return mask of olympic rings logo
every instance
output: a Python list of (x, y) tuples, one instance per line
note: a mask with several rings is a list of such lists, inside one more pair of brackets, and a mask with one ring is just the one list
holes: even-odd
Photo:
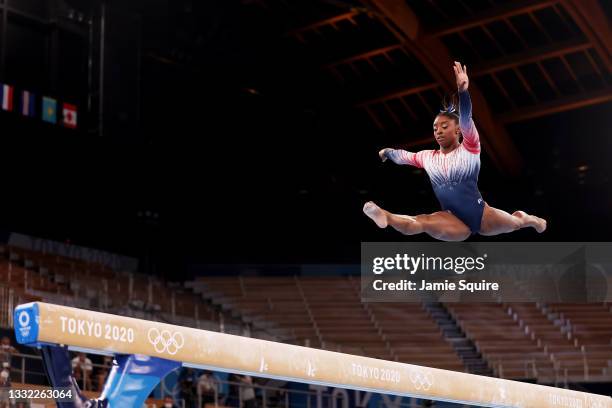
[(30, 321), (30, 317), (28, 313), (24, 310), (25, 311), (21, 311), (18, 317), (18, 320), (21, 327), (25, 327), (29, 325)]
[(156, 352), (160, 354), (166, 352), (171, 355), (175, 355), (184, 345), (184, 336), (179, 332), (172, 333), (167, 330), (159, 330), (156, 328), (151, 328), (148, 332), (148, 339), (155, 349)]
[(431, 374), (425, 373), (420, 373), (415, 371), (411, 371), (409, 376), (410, 380), (413, 384), (417, 390), (421, 390), (426, 391), (432, 387), (433, 383), (433, 379)]

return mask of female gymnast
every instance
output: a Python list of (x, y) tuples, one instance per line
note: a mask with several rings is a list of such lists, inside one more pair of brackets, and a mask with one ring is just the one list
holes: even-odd
[(444, 210), (429, 214), (410, 216), (390, 213), (371, 202), (365, 204), (363, 211), (369, 217), (381, 228), (389, 226), (406, 235), (425, 233), (437, 239), (445, 241), (462, 241), (474, 234), (489, 236), (510, 232), (523, 228), (532, 227), (541, 234), (546, 228), (546, 220), (518, 210), (512, 214), (489, 206), (482, 198), (477, 185), (480, 168), (480, 145), (479, 136), (472, 118), (471, 100), (468, 92), (469, 80), (466, 67), (455, 61), (454, 68), (459, 98), (459, 113), (453, 105), (448, 106), (438, 114), (433, 123), (434, 138), (440, 146), (439, 150), (426, 150), (415, 153), (387, 148), (380, 150), (379, 155), (383, 162), (390, 158), (395, 164), (409, 165), (425, 169), (429, 177), (435, 194)]

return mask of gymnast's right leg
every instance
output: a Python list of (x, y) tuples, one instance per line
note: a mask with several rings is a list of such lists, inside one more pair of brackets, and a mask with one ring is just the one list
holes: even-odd
[(364, 206), (363, 210), (365, 214), (375, 222), (379, 228), (385, 228), (389, 225), (404, 235), (413, 235), (421, 233), (425, 233), (437, 239), (445, 241), (462, 241), (466, 239), (471, 235), (471, 231), (464, 223), (451, 213), (442, 211), (436, 213), (413, 216), (394, 214), (382, 209), (372, 202), (368, 202)]

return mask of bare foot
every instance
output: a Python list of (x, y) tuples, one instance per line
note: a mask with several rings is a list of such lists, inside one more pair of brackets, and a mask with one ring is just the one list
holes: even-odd
[(534, 228), (539, 234), (545, 231), (547, 227), (547, 222), (546, 220), (533, 215), (529, 215), (522, 211), (515, 211), (512, 215), (522, 219), (530, 226)]
[(363, 208), (363, 212), (370, 218), (374, 221), (379, 228), (387, 228), (388, 224), (386, 212), (371, 201), (370, 201), (365, 204)]

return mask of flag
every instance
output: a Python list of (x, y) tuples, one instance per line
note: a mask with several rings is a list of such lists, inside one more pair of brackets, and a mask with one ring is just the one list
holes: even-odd
[(31, 117), (35, 116), (36, 112), (36, 95), (28, 91), (21, 91), (20, 111), (23, 116), (27, 116)]
[(49, 123), (53, 123), (53, 124), (57, 123), (57, 102), (55, 99), (44, 96), (42, 106), (43, 107), (42, 112), (42, 120)]
[(63, 106), (63, 122), (64, 126), (69, 128), (73, 128), (73, 129), (77, 127), (77, 108), (75, 105), (64, 103)]
[(2, 109), (6, 111), (13, 111), (13, 95), (14, 89), (11, 85), (2, 84), (2, 86), (0, 86), (0, 99), (2, 103)]

